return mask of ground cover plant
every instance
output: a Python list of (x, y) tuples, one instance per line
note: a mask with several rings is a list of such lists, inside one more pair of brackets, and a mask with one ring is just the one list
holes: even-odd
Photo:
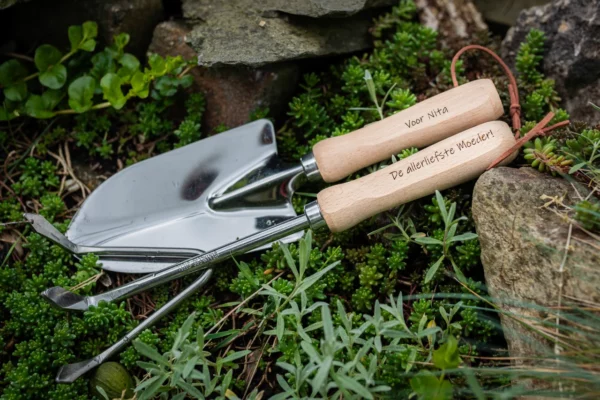
[[(281, 245), (219, 265), (213, 283), (143, 334), (116, 359), (134, 378), (134, 391), (123, 391), (121, 398), (267, 398), (284, 399), (317, 398), (510, 398), (531, 390), (511, 379), (524, 376), (557, 381), (553, 370), (510, 370), (496, 306), (487, 297), (479, 255), (480, 249), (470, 211), (472, 184), (467, 184), (409, 204), (369, 220), (345, 233), (308, 232), (298, 244)], [(58, 285), (89, 293), (128, 281), (132, 276), (104, 273), (93, 254), (77, 260), (21, 223), (21, 212), (40, 212), (63, 232), (77, 208), (101, 178), (148, 157), (201, 139), (202, 94), (187, 91), (189, 63), (181, 59), (150, 56), (146, 65), (126, 53), (127, 35), (120, 35), (104, 47), (96, 43), (94, 23), (69, 28), (70, 50), (40, 45), (30, 61), (10, 59), (1, 64), (0, 148), (3, 172), (0, 190), (0, 316), (0, 399), (62, 399), (111, 398), (114, 394), (87, 376), (67, 386), (52, 381), (60, 365), (91, 357), (110, 345), (194, 279), (189, 277), (117, 304), (102, 304), (82, 314), (55, 311), (38, 295), (45, 288)], [(413, 2), (405, 0), (373, 22), (374, 51), (332, 65), (329, 69), (307, 73), (278, 133), (280, 154), (291, 161), (306, 153), (314, 143), (329, 136), (342, 135), (404, 109), (451, 86), (449, 69), (452, 52), (439, 46), (436, 33), (416, 22)], [(584, 182), (597, 190), (600, 173), (600, 132), (590, 127), (576, 126), (528, 144), (517, 162)], [(567, 119), (551, 82), (538, 70), (543, 56), (543, 33), (532, 31), (518, 53), (517, 70), (524, 103), (524, 133), (550, 110), (556, 111), (555, 121)], [(548, 360), (570, 366), (562, 393), (600, 390), (596, 371), (590, 368), (598, 354), (575, 339), (560, 337), (573, 351)], [(469, 57), (459, 64), (460, 80), (489, 77), (502, 89), (507, 81), (491, 60)], [(572, 207), (569, 217), (591, 233), (600, 229), (600, 205), (593, 195)], [(597, 320), (586, 318), (583, 310), (561, 311), (561, 319), (597, 330)], [(293, 200), (298, 212), (318, 189), (311, 186)], [(414, 153), (409, 148), (386, 162), (355, 174), (350, 180)], [(492, 38), (478, 38), (480, 44), (496, 46)], [(259, 109), (251, 117), (268, 116), (268, 109)], [(554, 330), (555, 322), (534, 321)]]

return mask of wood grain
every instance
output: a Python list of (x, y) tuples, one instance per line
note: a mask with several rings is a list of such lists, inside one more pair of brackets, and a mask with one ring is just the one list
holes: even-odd
[[(475, 178), (484, 172), (491, 162), (516, 143), (511, 129), (506, 123), (499, 121), (491, 121), (469, 129), (444, 140), (372, 174), (353, 181), (329, 187), (318, 193), (317, 198), (323, 216), (331, 232), (341, 232), (376, 214), (433, 193), (437, 190), (443, 190)], [(503, 162), (505, 164), (513, 160), (517, 153)]]
[(344, 178), (354, 172), (378, 162), (388, 159), (402, 150), (411, 147), (423, 148), (471, 127), (496, 119), (503, 114), (503, 107), (497, 91), (492, 81), (488, 79), (480, 79), (460, 86), (423, 101), (407, 109), (382, 120), (368, 125), (360, 129), (342, 136), (330, 138), (317, 143), (313, 148), (313, 153), (323, 179), (327, 182), (334, 182)]

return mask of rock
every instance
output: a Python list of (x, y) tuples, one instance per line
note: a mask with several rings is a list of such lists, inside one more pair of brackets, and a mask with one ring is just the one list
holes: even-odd
[(30, 0), (0, 0), (0, 10), (8, 8), (16, 4), (29, 1)]
[(319, 19), (269, 12), (256, 5), (261, 3), (247, 0), (231, 0), (224, 2), (211, 2), (207, 0), (184, 0), (183, 5), (184, 18), (197, 21), (189, 34), (189, 43), (198, 54), (198, 63), (203, 66), (238, 65), (257, 67), (272, 63), (298, 59), (350, 53), (366, 49), (371, 46), (368, 30), (372, 23), (372, 15), (368, 13), (360, 13), (346, 18), (326, 19)]
[[(114, 35), (123, 32), (130, 33), (130, 41), (127, 47), (127, 51), (139, 56), (144, 54), (150, 41), (154, 27), (164, 18), (162, 0), (66, 0), (57, 2), (42, 0), (35, 0), (14, 6), (0, 14), (0, 28), (5, 32), (4, 36), (15, 38), (22, 49), (26, 49), (45, 43), (64, 46), (68, 46), (67, 30), (70, 25), (80, 24), (87, 20), (97, 21), (99, 28), (99, 36), (106, 43), (111, 43)], [(43, 29), (32, 29), (32, 27), (43, 27)]]
[[(550, 200), (540, 196), (563, 197), (564, 204), (571, 206), (580, 199), (578, 194), (567, 180), (540, 173), (530, 168), (517, 169), (502, 167), (493, 169), (483, 174), (475, 185), (472, 210), (482, 249), (481, 255), (487, 287), (491, 296), (495, 298), (503, 310), (521, 316), (526, 320), (530, 317), (540, 320), (548, 317), (545, 313), (532, 307), (518, 307), (524, 303), (549, 307), (558, 306), (560, 288), (562, 284), (562, 303), (597, 304), (600, 300), (600, 252), (589, 244), (589, 236), (573, 228), (568, 254), (564, 260), (569, 225), (564, 219), (542, 206)], [(524, 327), (513, 319), (501, 314), (501, 319), (510, 354), (517, 365), (532, 362), (533, 356), (554, 354), (550, 343)], [(578, 191), (581, 196), (586, 196), (586, 189), (579, 187)], [(565, 259), (561, 274), (561, 265)]]
[[(294, 92), (299, 75), (299, 70), (296, 65), (289, 63), (279, 63), (258, 68), (251, 68), (242, 66), (204, 67), (196, 67), (192, 72), (197, 90), (204, 92), (206, 96), (206, 110), (203, 123), (205, 131), (212, 133), (217, 126), (224, 124), (231, 129), (249, 121), (249, 114), (260, 107), (269, 107), (271, 116), (276, 116), (285, 110), (287, 103)], [(197, 58), (196, 52), (186, 43), (191, 28), (185, 22), (170, 21), (159, 24), (156, 28), (149, 51), (163, 55), (181, 55), (188, 60)]]
[(600, 98), (600, 0), (554, 0), (549, 4), (528, 9), (521, 12), (515, 27), (510, 29), (502, 45), (502, 56), (513, 65), (520, 44), (533, 27), (546, 33), (546, 47), (543, 66), (546, 75), (556, 80), (556, 88), (573, 120), (580, 120), (595, 124), (600, 118), (600, 114), (588, 105), (588, 101), (597, 102)]
[(416, 0), (415, 3), (420, 11), (420, 20), (422, 24), (438, 32), (440, 42), (447, 47), (458, 49), (464, 45), (466, 40), (471, 38), (476, 35), (487, 31), (488, 28), (479, 12), (470, 0), (457, 0), (453, 1), (441, 0)]
[(485, 20), (501, 24), (512, 26), (516, 21), (520, 12), (524, 9), (545, 4), (551, 0), (497, 0), (493, 1), (485, 0), (474, 0), (475, 5), (479, 11), (483, 14)]
[(260, 6), (263, 11), (279, 11), (295, 15), (301, 15), (315, 18), (337, 16), (346, 16), (355, 14), (363, 10), (376, 7), (391, 6), (397, 4), (398, 0), (291, 0), (265, 0), (260, 2)]

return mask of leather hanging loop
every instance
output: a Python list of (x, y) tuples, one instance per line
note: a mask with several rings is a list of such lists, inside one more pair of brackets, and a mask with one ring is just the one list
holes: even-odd
[(538, 136), (546, 135), (553, 130), (571, 124), (568, 120), (553, 125), (549, 127), (545, 127), (554, 118), (554, 113), (550, 112), (533, 128), (528, 132), (525, 136), (521, 137), (521, 109), (517, 82), (512, 72), (506, 63), (493, 51), (486, 47), (478, 45), (468, 45), (459, 50), (455, 55), (452, 60), (450, 72), (454, 87), (458, 87), (458, 81), (456, 75), (456, 64), (463, 53), (470, 50), (478, 50), (486, 52), (490, 55), (500, 64), (509, 80), (508, 89), (510, 100), (510, 114), (515, 137), (517, 141), (513, 147), (505, 152), (489, 165), (488, 170), (498, 165), (505, 159), (518, 150), (527, 142)]

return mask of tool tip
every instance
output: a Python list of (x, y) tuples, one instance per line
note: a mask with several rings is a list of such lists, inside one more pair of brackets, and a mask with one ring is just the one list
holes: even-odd
[(87, 372), (96, 367), (102, 362), (96, 358), (92, 358), (80, 362), (69, 364), (63, 365), (59, 370), (56, 376), (55, 381), (58, 383), (71, 383)]
[(41, 296), (45, 299), (52, 305), (56, 307), (61, 309), (78, 310), (88, 310), (88, 304), (85, 297), (71, 292), (61, 287), (56, 286), (48, 289), (41, 293)]

